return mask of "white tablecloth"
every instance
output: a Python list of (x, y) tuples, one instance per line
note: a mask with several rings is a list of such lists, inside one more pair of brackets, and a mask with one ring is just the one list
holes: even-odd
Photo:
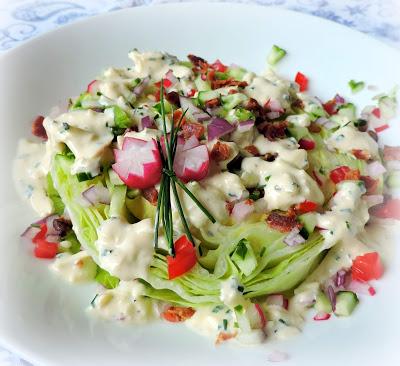
[[(63, 0), (58, 1), (42, 0), (0, 0), (0, 52), (4, 52), (23, 43), (40, 34), (72, 22), (101, 13), (134, 6), (178, 1), (158, 0)], [(400, 0), (266, 0), (229, 0), (235, 2), (254, 3), (265, 6), (276, 6), (310, 14), (337, 22), (366, 33), (396, 47), (400, 47)], [(0, 366), (25, 366), (29, 364), (15, 355), (0, 347)]]

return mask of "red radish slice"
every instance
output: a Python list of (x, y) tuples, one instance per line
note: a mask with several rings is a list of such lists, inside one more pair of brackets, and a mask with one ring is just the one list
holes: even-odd
[(260, 318), (261, 328), (262, 329), (264, 329), (267, 323), (267, 320), (265, 315), (260, 305), (256, 303), (257, 304), (254, 304), (258, 314)]
[(191, 149), (196, 147), (200, 145), (199, 141), (195, 135), (192, 135), (190, 138), (185, 141), (183, 146), (182, 151), (190, 150)]
[(389, 125), (388, 124), (384, 124), (375, 128), (374, 129), (376, 133), (379, 133), (389, 128)]
[(238, 222), (240, 222), (246, 219), (254, 210), (254, 202), (249, 199), (244, 201), (236, 203), (232, 211), (232, 217)]
[(93, 185), (83, 192), (82, 195), (91, 205), (97, 205), (98, 203), (105, 204), (110, 204), (111, 197), (109, 192), (108, 189), (103, 186), (99, 185)]
[(162, 163), (155, 139), (148, 141), (130, 137), (125, 137), (123, 143), (122, 150), (114, 149), (114, 154), (116, 163), (112, 166), (113, 170), (117, 173), (120, 178), (128, 187), (133, 188), (143, 189), (152, 187), (158, 183), (161, 177)]
[(176, 154), (174, 162), (174, 170), (177, 177), (181, 179), (184, 183), (191, 181), (198, 181), (204, 178), (208, 175), (209, 165), (209, 156), (207, 147), (205, 145), (201, 145), (185, 150), (184, 151), (182, 145), (178, 145)]
[(90, 82), (87, 87), (87, 92), (91, 94), (96, 94), (98, 91), (98, 84), (97, 80), (94, 80)]
[(313, 319), (316, 321), (321, 321), (328, 320), (331, 316), (331, 314), (323, 312), (320, 312), (316, 314)]

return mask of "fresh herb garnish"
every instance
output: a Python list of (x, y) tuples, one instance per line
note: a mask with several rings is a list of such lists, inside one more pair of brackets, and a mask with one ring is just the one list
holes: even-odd
[(228, 320), (227, 319), (223, 319), (223, 327), (226, 332), (228, 325)]
[(158, 247), (159, 227), (161, 219), (163, 225), (166, 238), (170, 249), (171, 255), (175, 255), (174, 249), (173, 230), (173, 222), (171, 204), (171, 190), (185, 232), (187, 237), (194, 247), (195, 243), (189, 228), (180, 200), (177, 189), (177, 185), (188, 195), (213, 224), (217, 221), (211, 214), (198, 200), (179, 178), (177, 178), (173, 169), (173, 165), (177, 147), (179, 131), (187, 110), (183, 112), (176, 126), (171, 122), (170, 134), (168, 139), (166, 123), (166, 111), (164, 101), (164, 84), (161, 79), (160, 90), (160, 100), (159, 104), (162, 123), (163, 134), (165, 149), (165, 157), (164, 155), (160, 140), (157, 141), (158, 148), (162, 161), (163, 166), (157, 203), (157, 207), (155, 219), (154, 244), (156, 249)]

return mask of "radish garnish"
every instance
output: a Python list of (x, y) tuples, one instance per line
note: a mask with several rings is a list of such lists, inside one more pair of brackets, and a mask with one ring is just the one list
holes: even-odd
[(264, 312), (259, 304), (255, 303), (255, 309), (256, 309), (258, 314), (260, 318), (261, 329), (264, 329), (267, 323), (267, 320)]
[(209, 165), (209, 156), (207, 147), (204, 145), (200, 145), (193, 147), (195, 141), (191, 138), (183, 144), (178, 141), (177, 149), (175, 158), (174, 163), (174, 169), (176, 176), (186, 183), (187, 182), (195, 180), (196, 181), (200, 180), (204, 178), (208, 175)]
[(129, 137), (125, 137), (123, 143), (122, 150), (114, 149), (115, 163), (112, 167), (121, 179), (128, 187), (142, 189), (152, 187), (158, 183), (161, 177), (162, 164), (156, 141), (152, 138), (151, 142)]
[(96, 94), (98, 90), (98, 84), (97, 80), (94, 80), (90, 82), (87, 87), (87, 92), (91, 94)]
[(320, 321), (327, 320), (331, 317), (331, 314), (323, 312), (320, 312), (316, 314), (313, 319), (316, 321)]

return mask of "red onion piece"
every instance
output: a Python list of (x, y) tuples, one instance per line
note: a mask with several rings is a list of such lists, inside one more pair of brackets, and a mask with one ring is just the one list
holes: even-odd
[(286, 244), (289, 246), (296, 246), (304, 243), (306, 240), (299, 234), (300, 230), (297, 228), (293, 228), (289, 234), (285, 237), (284, 242)]
[(237, 127), (237, 131), (241, 133), (246, 132), (252, 129), (255, 123), (255, 121), (253, 120), (246, 120), (248, 121), (243, 121), (239, 123)]
[(180, 96), (179, 95), (179, 99), (182, 111), (188, 110), (187, 111), (188, 114), (193, 116), (193, 118), (195, 114), (199, 115), (204, 113), (204, 111), (194, 105), (193, 99), (188, 97)]
[(51, 215), (47, 217), (45, 222), (47, 227), (47, 231), (46, 234), (49, 235), (56, 235), (58, 234), (56, 230), (54, 228), (54, 224), (53, 226), (54, 220), (61, 218), (57, 215)]
[(145, 129), (146, 128), (151, 128), (154, 124), (154, 123), (153, 119), (149, 116), (146, 116), (141, 119), (141, 130)]
[(325, 125), (328, 121), (329, 123), (329, 119), (325, 117), (320, 117), (318, 118), (317, 118), (314, 122), (319, 125)]
[(363, 282), (352, 280), (347, 287), (347, 290), (354, 292), (357, 294), (362, 295), (371, 295), (370, 290), (369, 290), (371, 286), (367, 282)]
[(195, 119), (199, 122), (202, 122), (207, 121), (211, 119), (211, 116), (205, 112), (196, 113), (198, 112), (192, 114)]
[(218, 138), (227, 134), (235, 130), (235, 126), (229, 123), (229, 122), (224, 119), (216, 117), (214, 117), (211, 122), (208, 126), (207, 128), (208, 134), (208, 141), (212, 141), (214, 139)]
[(40, 232), (40, 228), (33, 226), (29, 226), (21, 235), (21, 237), (30, 241)]
[(367, 196), (363, 196), (363, 200), (368, 203), (368, 207), (372, 207), (382, 203), (384, 202), (384, 196), (382, 195), (365, 195)]
[(343, 97), (338, 94), (336, 94), (334, 98), (334, 99), (337, 105), (338, 104), (343, 104), (345, 103), (345, 99)]
[(343, 270), (341, 270), (337, 272), (335, 281), (335, 285), (336, 287), (340, 287), (344, 286), (347, 272)]
[(327, 294), (329, 299), (332, 306), (332, 311), (335, 311), (336, 307), (336, 294), (332, 286), (330, 284), (327, 289)]
[(238, 222), (240, 222), (246, 219), (254, 210), (254, 205), (253, 201), (249, 200), (239, 202), (234, 205), (232, 212), (232, 217)]
[(386, 168), (378, 161), (375, 161), (367, 165), (367, 174), (373, 178), (377, 178), (379, 177), (386, 172)]
[(110, 204), (110, 198), (111, 200), (110, 194), (107, 188), (104, 187), (99, 185), (94, 185), (86, 189), (82, 194), (82, 195), (90, 204), (95, 205), (99, 203), (106, 204)]
[(147, 86), (150, 80), (150, 78), (149, 77), (145, 77), (133, 90), (133, 92), (136, 96), (140, 96), (143, 92)]

